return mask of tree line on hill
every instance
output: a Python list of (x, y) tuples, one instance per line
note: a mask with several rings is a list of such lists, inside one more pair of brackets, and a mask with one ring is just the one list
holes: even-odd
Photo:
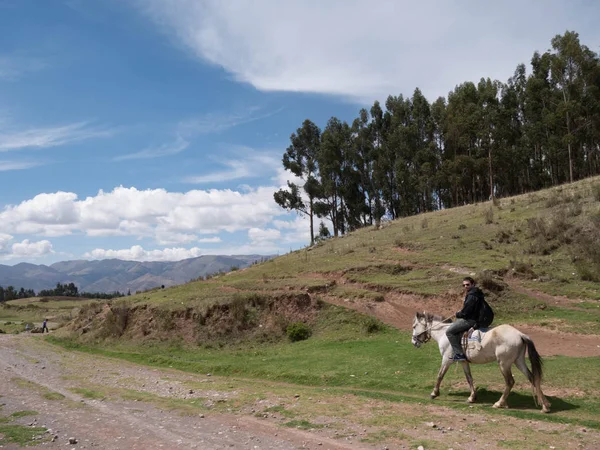
[[(447, 95), (430, 103), (417, 87), (411, 98), (389, 95), (383, 109), (377, 100), (368, 112), (364, 107), (351, 124), (332, 116), (323, 130), (308, 119), (290, 136), (291, 144), (283, 155), (283, 166), (302, 180), (302, 185), (291, 183), (274, 194), (274, 200), (283, 208), (307, 215), (310, 219), (311, 246), (315, 242), (314, 218), (330, 218), (335, 237), (364, 226), (377, 224), (385, 217), (390, 219), (538, 190), (600, 174), (600, 56), (580, 43), (578, 32), (568, 31), (551, 39), (552, 49), (543, 53), (535, 52), (531, 59), (531, 70), (528, 74), (525, 64), (519, 64), (507, 82), (482, 78), (479, 83), (463, 82)], [(330, 233), (321, 221), (319, 235), (326, 236)]]
[[(110, 293), (98, 293), (80, 292), (74, 283), (63, 284), (57, 283), (56, 288), (39, 291), (37, 295), (33, 289), (27, 289), (21, 288), (17, 290), (12, 285), (4, 288), (0, 285), (0, 303), (11, 300), (35, 297), (53, 297), (57, 296), (68, 297), (80, 297), (94, 299), (109, 299), (121, 297), (126, 295), (117, 291)], [(127, 296), (132, 294), (128, 291)]]

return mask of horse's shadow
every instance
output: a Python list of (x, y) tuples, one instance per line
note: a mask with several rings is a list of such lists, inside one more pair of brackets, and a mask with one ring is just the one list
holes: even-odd
[[(535, 404), (535, 402), (531, 394), (522, 394), (514, 391), (509, 394), (507, 401), (509, 405), (509, 409), (516, 410), (538, 410), (539, 406)], [(477, 399), (475, 404), (488, 404), (493, 405), (502, 395), (502, 391), (491, 391), (484, 388), (477, 388)], [(562, 411), (574, 410), (580, 408), (580, 406), (568, 402), (556, 397), (546, 396), (551, 404), (551, 409), (550, 414)], [(447, 395), (454, 397), (462, 397), (466, 400), (469, 396), (469, 392), (466, 391), (462, 392), (452, 392)]]

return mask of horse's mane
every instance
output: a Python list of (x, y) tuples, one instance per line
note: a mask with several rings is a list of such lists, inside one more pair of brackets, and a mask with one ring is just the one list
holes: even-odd
[(437, 322), (448, 323), (452, 323), (452, 320), (449, 318), (443, 318), (442, 316), (433, 314), (428, 312), (417, 312), (416, 316), (417, 316), (418, 319), (424, 319), (428, 322), (439, 321)]

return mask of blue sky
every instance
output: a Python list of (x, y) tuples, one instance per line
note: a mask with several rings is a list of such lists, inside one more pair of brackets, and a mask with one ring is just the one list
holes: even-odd
[(597, 52), (600, 48), (600, 32), (595, 22), (600, 15), (596, 2), (574, 1), (503, 2), (492, 9), (477, 1), (445, 1), (415, 2), (379, 0), (374, 7), (357, 0), (310, 0), (283, 2), (272, 0), (0, 0), (0, 264), (14, 264), (23, 261), (46, 264), (61, 260), (116, 257), (139, 260), (175, 260), (206, 254), (283, 253), (308, 244), (308, 224), (304, 218), (283, 211), (273, 202), (273, 192), (291, 178), (280, 165), (290, 135), (308, 117), (323, 128), (329, 116), (352, 121), (360, 109), (391, 94), (411, 95), (417, 85), (431, 100), (450, 91), (458, 83), (487, 76), (505, 81), (519, 62), (528, 63), (534, 50), (547, 50), (551, 37), (568, 29), (579, 31), (582, 42)]

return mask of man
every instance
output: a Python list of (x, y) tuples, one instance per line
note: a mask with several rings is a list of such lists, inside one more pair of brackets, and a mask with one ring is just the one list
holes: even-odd
[(47, 319), (44, 319), (42, 326), (42, 335), (45, 331), (49, 333), (49, 330), (47, 326)]
[(464, 277), (462, 285), (465, 292), (465, 297), (462, 310), (456, 313), (456, 321), (448, 327), (446, 334), (454, 352), (453, 361), (466, 361), (467, 359), (463, 352), (461, 344), (461, 339), (463, 333), (476, 325), (480, 307), (484, 296), (483, 292), (479, 288), (475, 286), (475, 282), (473, 278), (469, 277)]

